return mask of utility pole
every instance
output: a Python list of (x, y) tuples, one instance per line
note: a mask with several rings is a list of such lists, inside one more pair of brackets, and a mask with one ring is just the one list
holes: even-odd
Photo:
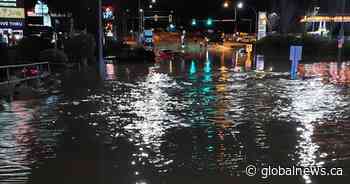
[(238, 25), (237, 20), (237, 7), (236, 6), (234, 7), (235, 15), (234, 19), (235, 25), (234, 30), (234, 34), (236, 34), (238, 30), (238, 26), (237, 23)]
[(141, 0), (138, 0), (138, 7), (139, 23), (139, 33), (138, 38), (140, 43), (143, 40), (141, 40), (144, 29), (144, 9), (143, 11)]
[(98, 0), (98, 32), (98, 54), (97, 58), (100, 71), (101, 77), (103, 78), (105, 77), (104, 72), (105, 74), (105, 64), (103, 54), (103, 41), (102, 18), (102, 0)]

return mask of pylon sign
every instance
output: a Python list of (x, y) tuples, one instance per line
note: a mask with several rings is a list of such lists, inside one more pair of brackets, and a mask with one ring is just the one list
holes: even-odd
[(257, 39), (259, 40), (265, 37), (266, 37), (267, 27), (267, 13), (265, 12), (259, 12), (258, 15), (258, 35)]

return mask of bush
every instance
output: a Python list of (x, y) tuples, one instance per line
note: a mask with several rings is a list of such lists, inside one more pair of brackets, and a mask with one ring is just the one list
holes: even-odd
[(96, 43), (93, 35), (85, 33), (82, 33), (69, 39), (65, 41), (64, 46), (65, 44), (65, 53), (67, 53), (70, 62), (79, 62), (88, 60), (89, 61), (94, 61), (95, 57)]
[(40, 59), (38, 59), (42, 62), (59, 63), (66, 63), (68, 62), (68, 58), (66, 54), (64, 52), (57, 49), (48, 49), (41, 52), (40, 53)]
[(278, 35), (272, 35), (274, 36), (269, 36), (262, 39), (257, 42), (257, 52), (261, 54), (270, 55), (289, 55), (291, 45), (299, 45), (303, 46), (303, 55), (306, 56), (320, 57), (336, 55), (337, 51), (337, 45), (336, 41), (332, 40), (324, 39), (324, 38), (305, 35), (299, 37), (291, 35), (284, 36)]

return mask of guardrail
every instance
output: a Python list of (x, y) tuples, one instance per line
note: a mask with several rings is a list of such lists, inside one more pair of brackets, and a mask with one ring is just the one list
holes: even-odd
[[(50, 63), (48, 62), (37, 62), (39, 63), (24, 64), (14, 65), (0, 66), (0, 71), (3, 70), (7, 71), (6, 72), (6, 77), (5, 81), (0, 81), (0, 85), (15, 83), (35, 79), (42, 78), (50, 74), (51, 72)], [(28, 68), (34, 68), (39, 72), (41, 72), (34, 76), (27, 76), (27, 75), (24, 71), (23, 74), (23, 78), (22, 78), (11, 80), (11, 70), (19, 69), (23, 69), (21, 71)], [(45, 75), (43, 70), (45, 65), (47, 69), (47, 71), (46, 75)]]

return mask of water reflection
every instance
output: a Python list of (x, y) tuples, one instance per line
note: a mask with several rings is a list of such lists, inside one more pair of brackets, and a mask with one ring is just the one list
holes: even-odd
[[(350, 95), (347, 87), (349, 63), (317, 63), (300, 65), (300, 80), (289, 81), (278, 65), (271, 65), (275, 72), (252, 72), (252, 56), (248, 53), (240, 56), (228, 50), (214, 51), (202, 48), (202, 51), (194, 54), (184, 53), (189, 57), (162, 61), (154, 65), (136, 64), (106, 64), (106, 82), (94, 85), (84, 81), (90, 88), (79, 89), (79, 95), (71, 95), (68, 90), (60, 97), (50, 97), (39, 100), (35, 103), (15, 102), (5, 106), (6, 111), (0, 112), (0, 119), (3, 123), (0, 135), (2, 139), (0, 157), (1, 161), (0, 170), (1, 182), (25, 183), (30, 180), (40, 184), (40, 176), (45, 174), (58, 177), (68, 173), (54, 168), (74, 168), (67, 178), (78, 178), (67, 183), (83, 181), (90, 183), (99, 183), (95, 177), (106, 178), (103, 183), (137, 183), (141, 184), (174, 183), (225, 183), (248, 183), (235, 177), (245, 175), (245, 167), (252, 163), (258, 166), (276, 165), (289, 166), (295, 165), (304, 166), (347, 166), (349, 159), (349, 145), (347, 140), (350, 136), (350, 129), (348, 125), (350, 118)], [(284, 183), (322, 183), (321, 178), (304, 176), (283, 180)], [(9, 176), (8, 168), (12, 169), (16, 176)], [(74, 75), (65, 80), (66, 84), (72, 81)], [(205, 176), (209, 179), (198, 180), (198, 176)], [(88, 78), (91, 73), (79, 74)], [(274, 63), (265, 58), (266, 63)], [(81, 173), (89, 170), (89, 175)]]
[(339, 63), (333, 62), (329, 62), (331, 63), (321, 63), (307, 64), (303, 64), (299, 65), (299, 75), (304, 78), (320, 77), (321, 78), (323, 82), (327, 83), (342, 84), (349, 84), (350, 82), (350, 62)]

